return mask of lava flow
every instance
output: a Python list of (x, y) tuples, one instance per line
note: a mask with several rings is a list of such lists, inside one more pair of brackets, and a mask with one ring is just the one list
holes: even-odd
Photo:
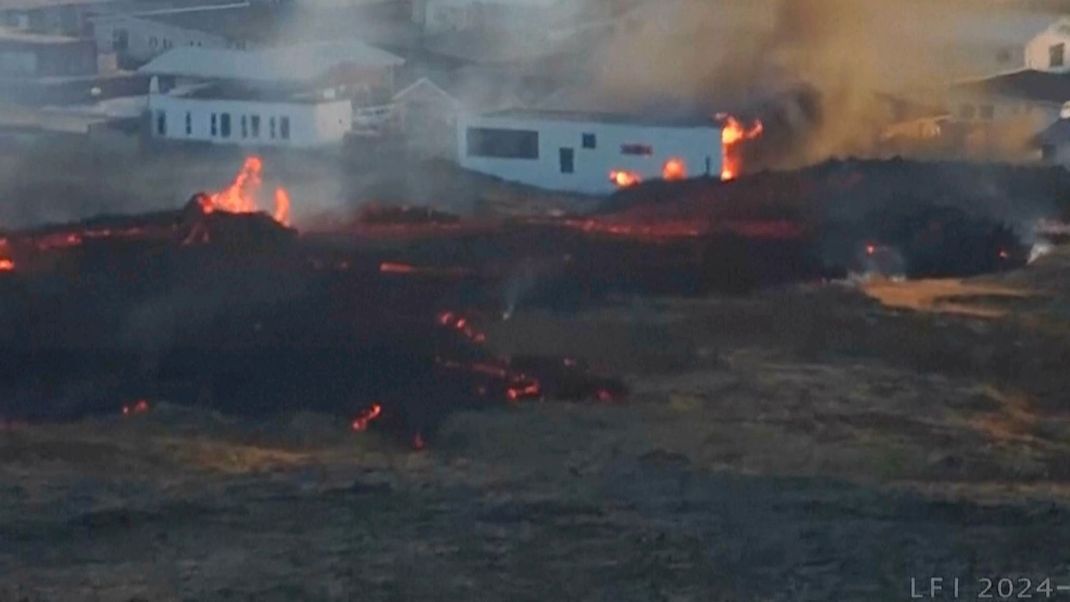
[(610, 179), (618, 188), (625, 188), (637, 185), (642, 181), (640, 176), (635, 172), (619, 170), (614, 170), (610, 172)]
[(741, 146), (744, 142), (760, 137), (764, 131), (764, 126), (760, 120), (756, 120), (749, 128), (734, 117), (725, 113), (720, 113), (716, 117), (722, 126), (722, 146), (723, 164), (721, 176), (721, 181), (729, 181), (738, 177), (742, 173), (743, 161), (741, 153)]
[[(207, 214), (217, 210), (229, 213), (251, 213), (259, 211), (258, 197), (262, 182), (263, 161), (257, 156), (249, 156), (245, 161), (232, 183), (226, 188), (209, 196), (210, 204), (202, 203), (202, 208)], [(276, 187), (274, 194), (275, 207), (272, 215), (275, 220), (284, 225), (290, 225), (290, 212), (291, 206), (288, 192), (282, 187)]]

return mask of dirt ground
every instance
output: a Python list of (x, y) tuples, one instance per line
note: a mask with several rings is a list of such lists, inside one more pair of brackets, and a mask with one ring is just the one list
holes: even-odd
[(1021, 272), (963, 282), (868, 286), (834, 283), (707, 299), (620, 299), (610, 307), (573, 314), (519, 310), (510, 320), (487, 326), (491, 344), (504, 353), (539, 352), (578, 355), (606, 372), (624, 375), (634, 392), (626, 403), (588, 405), (548, 402), (454, 415), (426, 450), (416, 453), (374, 433), (353, 433), (333, 418), (300, 412), (256, 423), (160, 404), (146, 415), (50, 426), (7, 426), (0, 434), (0, 600), (614, 600), (904, 600), (931, 577), (959, 578), (962, 597), (976, 598), (986, 577), (1070, 585), (1070, 565), (1062, 544), (1070, 538), (1069, 298), (1070, 252), (1062, 251)]

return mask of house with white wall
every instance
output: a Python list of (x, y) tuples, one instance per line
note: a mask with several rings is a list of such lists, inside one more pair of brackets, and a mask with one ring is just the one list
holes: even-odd
[(356, 42), (313, 44), (249, 51), (187, 47), (170, 51), (142, 67), (140, 71), (154, 77), (148, 104), (150, 135), (159, 140), (233, 145), (302, 148), (326, 147), (340, 144), (352, 128), (355, 107), (361, 107), (366, 86), (392, 84), (392, 71), (404, 61), (387, 52)]
[(513, 109), (484, 114), (464, 114), (457, 122), (457, 159), (462, 168), (514, 182), (546, 189), (597, 195), (611, 193), (620, 187), (647, 180), (688, 177), (719, 177), (722, 169), (722, 127), (711, 120), (654, 120), (626, 115)]
[(1026, 67), (1034, 70), (1058, 73), (1070, 72), (1070, 17), (1064, 17), (1051, 24), (1048, 28), (1034, 37), (1026, 44), (1025, 57)]

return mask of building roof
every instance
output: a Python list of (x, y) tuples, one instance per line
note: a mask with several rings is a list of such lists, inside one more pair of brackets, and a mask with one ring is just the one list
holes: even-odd
[(140, 68), (139, 72), (151, 75), (165, 75), (197, 78), (292, 83), (312, 81), (326, 76), (332, 69), (346, 65), (375, 68), (400, 66), (405, 61), (394, 54), (358, 41), (314, 43), (249, 51), (192, 47), (175, 48), (161, 55)]
[(637, 125), (657, 127), (705, 127), (721, 129), (719, 125), (710, 117), (684, 116), (656, 116), (584, 111), (570, 111), (527, 109), (508, 109), (484, 114), (483, 117), (539, 121), (562, 121), (627, 125)]
[(987, 78), (962, 82), (954, 86), (955, 91), (975, 94), (999, 96), (1018, 99), (1059, 104), (1070, 101), (1070, 73), (1055, 73), (1032, 70), (1023, 70)]

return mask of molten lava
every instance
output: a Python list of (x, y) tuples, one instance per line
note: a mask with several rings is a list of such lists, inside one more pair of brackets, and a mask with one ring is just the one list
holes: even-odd
[(625, 188), (637, 185), (642, 181), (641, 177), (635, 172), (619, 170), (614, 170), (610, 172), (609, 178), (618, 188)]
[[(251, 213), (259, 211), (258, 198), (262, 184), (263, 162), (258, 156), (247, 157), (235, 178), (227, 188), (209, 196), (210, 204), (201, 201), (201, 208), (207, 214), (217, 210), (230, 213)], [(288, 193), (283, 187), (276, 187), (274, 194), (274, 210), (272, 214), (275, 220), (284, 225), (290, 225), (291, 201)]]
[(15, 270), (15, 265), (13, 260), (6, 258), (2, 258), (4, 259), (0, 259), (0, 272), (11, 271)]
[(721, 113), (716, 116), (722, 127), (722, 148), (723, 164), (721, 177), (722, 181), (729, 181), (735, 179), (742, 173), (743, 163), (741, 148), (746, 141), (755, 139), (761, 136), (765, 130), (761, 120), (756, 120), (749, 128), (734, 117), (725, 113)]
[(370, 407), (362, 411), (352, 422), (352, 430), (356, 432), (362, 432), (366, 430), (371, 422), (381, 416), (382, 412), (382, 408), (380, 404), (372, 404)]
[(686, 164), (682, 159), (676, 158), (671, 158), (664, 164), (662, 175), (663, 179), (667, 181), (677, 181), (687, 179), (687, 171)]

